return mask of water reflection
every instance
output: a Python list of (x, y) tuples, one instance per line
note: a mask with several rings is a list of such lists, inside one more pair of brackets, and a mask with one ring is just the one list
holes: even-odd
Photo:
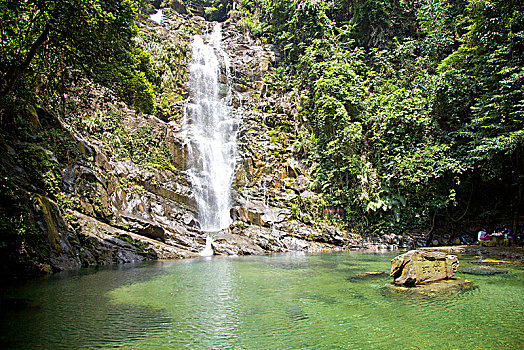
[[(474, 281), (477, 289), (440, 298), (423, 296), (409, 296), (390, 293), (383, 287), (391, 281), (387, 274), (360, 279), (350, 279), (346, 267), (351, 268), (350, 275), (368, 271), (387, 270), (392, 255), (352, 253), (337, 254), (233, 258), (202, 258), (186, 261), (139, 265), (131, 269), (90, 271), (81, 274), (65, 275), (12, 289), (6, 296), (30, 300), (35, 307), (20, 307), (2, 318), (1, 348), (105, 348), (117, 347), (133, 349), (180, 348), (203, 349), (272, 349), (295, 348), (307, 349), (346, 348), (404, 349), (417, 347), (426, 349), (461, 348), (473, 342), (478, 349), (522, 349), (524, 309), (521, 299), (524, 294), (524, 271), (518, 267), (506, 267), (509, 274), (489, 276), (466, 276)], [(464, 258), (460, 265), (465, 266), (478, 263)]]

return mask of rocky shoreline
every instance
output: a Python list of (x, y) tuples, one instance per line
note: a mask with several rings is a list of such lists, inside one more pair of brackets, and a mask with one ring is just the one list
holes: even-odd
[(438, 251), (456, 254), (464, 254), (481, 256), (487, 259), (493, 258), (492, 263), (496, 264), (501, 263), (524, 263), (524, 247), (520, 246), (506, 246), (488, 247), (476, 245), (460, 245), (456, 246), (425, 247), (418, 248), (418, 249), (430, 251)]

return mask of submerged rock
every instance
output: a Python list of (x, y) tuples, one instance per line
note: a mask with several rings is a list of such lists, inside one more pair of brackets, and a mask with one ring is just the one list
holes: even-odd
[(468, 274), (479, 275), (489, 275), (504, 274), (508, 273), (508, 271), (487, 266), (471, 266), (473, 267), (464, 268), (460, 270), (460, 272)]
[(459, 262), (456, 256), (438, 252), (433, 252), (417, 250), (413, 250), (396, 257), (391, 262), (391, 269), (390, 276), (394, 278), (394, 283), (398, 285), (411, 286), (418, 284), (438, 281), (450, 278), (457, 272)]
[(370, 272), (366, 272), (353, 275), (348, 278), (350, 280), (356, 280), (369, 279), (373, 278), (380, 277), (386, 274), (386, 272), (384, 271), (368, 271)]
[(400, 286), (393, 283), (387, 284), (385, 288), (390, 292), (399, 295), (410, 296), (447, 296), (459, 293), (474, 287), (471, 281), (463, 278), (449, 278), (451, 279), (442, 280), (437, 283), (420, 284), (413, 287)]

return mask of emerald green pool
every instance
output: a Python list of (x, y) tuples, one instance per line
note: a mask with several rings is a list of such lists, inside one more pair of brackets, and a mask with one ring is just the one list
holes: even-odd
[[(9, 349), (264, 349), (524, 349), (524, 268), (512, 265), (501, 266), (508, 273), (487, 276), (456, 274), (474, 282), (475, 288), (442, 297), (399, 294), (393, 292), (386, 286), (392, 279), (386, 274), (365, 279), (350, 279), (352, 275), (368, 271), (389, 271), (390, 261), (397, 253), (383, 253), (344, 252), (335, 254), (266, 256), (262, 257), (218, 257), (168, 262), (160, 262), (100, 269), (89, 269), (3, 288), (3, 304), (0, 322), (0, 348)], [(479, 257), (460, 257), (461, 268), (479, 264)]]

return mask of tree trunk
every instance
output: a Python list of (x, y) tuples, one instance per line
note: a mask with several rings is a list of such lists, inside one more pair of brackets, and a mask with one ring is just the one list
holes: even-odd
[(0, 93), (3, 95), (7, 95), (12, 89), (21, 76), (22, 76), (29, 66), (31, 62), (37, 54), (39, 48), (48, 40), (51, 29), (51, 23), (48, 23), (41, 34), (38, 38), (32, 45), (24, 61), (20, 65), (11, 67), (8, 71), (5, 78), (5, 84)]

